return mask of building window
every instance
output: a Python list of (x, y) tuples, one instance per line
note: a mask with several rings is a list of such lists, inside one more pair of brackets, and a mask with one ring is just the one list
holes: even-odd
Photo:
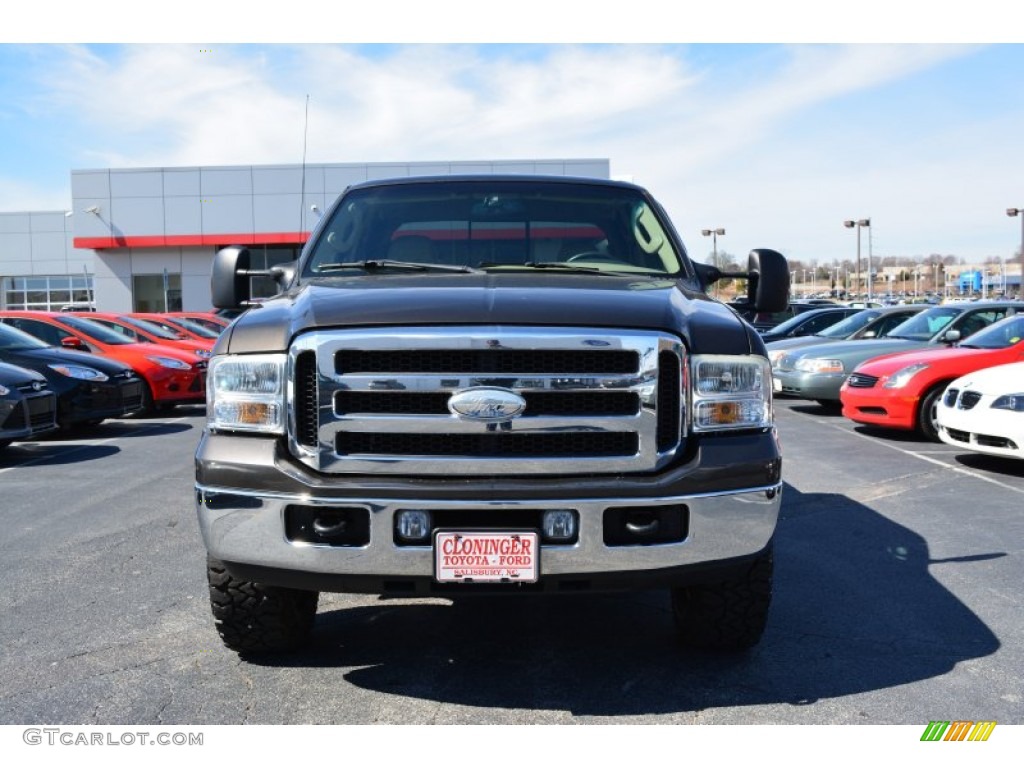
[(5, 309), (16, 310), (29, 310), (58, 311), (71, 304), (91, 305), (93, 300), (93, 281), (91, 276), (52, 276), (6, 277), (0, 281), (0, 306)]
[(181, 290), (181, 273), (153, 275), (133, 275), (133, 311), (140, 312), (156, 312), (181, 311), (182, 307)]
[[(249, 247), (250, 255), (250, 269), (261, 270), (280, 264), (285, 264), (297, 260), (302, 247), (301, 245), (289, 246), (269, 246), (257, 245)], [(271, 277), (250, 277), (251, 297), (256, 298), (266, 298), (279, 293), (279, 286)]]

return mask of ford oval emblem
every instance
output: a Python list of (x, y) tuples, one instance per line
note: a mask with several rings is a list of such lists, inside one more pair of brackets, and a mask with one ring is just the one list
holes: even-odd
[(492, 387), (474, 387), (455, 392), (448, 401), (448, 407), (451, 413), (457, 417), (475, 421), (490, 422), (501, 422), (510, 420), (522, 414), (526, 407), (526, 401), (522, 396), (508, 389)]

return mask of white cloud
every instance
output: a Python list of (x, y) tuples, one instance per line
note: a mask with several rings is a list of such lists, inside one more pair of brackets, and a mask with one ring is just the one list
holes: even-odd
[[(41, 100), (52, 113), (82, 124), (74, 167), (108, 167), (297, 163), (301, 158), (306, 93), (310, 95), (308, 157), (313, 163), (543, 157), (609, 157), (615, 174), (630, 174), (661, 197), (699, 256), (703, 245), (692, 234), (703, 226), (729, 226), (729, 250), (776, 244), (800, 258), (844, 256), (849, 233), (832, 231), (835, 217), (878, 216), (878, 237), (896, 250), (953, 236), (920, 229), (929, 216), (914, 214), (915, 188), (940, 189), (942, 179), (990, 170), (1005, 148), (999, 128), (986, 131), (992, 146), (971, 147), (944, 126), (935, 126), (929, 142), (898, 143), (881, 130), (863, 140), (869, 144), (858, 158), (841, 126), (791, 141), (803, 115), (859, 94), (868, 94), (974, 50), (955, 46), (797, 46), (743, 50), (741, 62), (708, 61), (703, 51), (677, 46), (454, 46), (418, 45), (379, 49), (320, 45), (204, 48), (193, 46), (128, 46), (113, 53), (71, 46), (40, 68)], [(950, 194), (957, 215), (974, 206)], [(902, 212), (888, 217), (892, 229), (882, 233), (887, 208)], [(1004, 194), (1003, 185), (991, 183), (986, 193)], [(943, 201), (935, 201), (925, 212), (935, 216)]]

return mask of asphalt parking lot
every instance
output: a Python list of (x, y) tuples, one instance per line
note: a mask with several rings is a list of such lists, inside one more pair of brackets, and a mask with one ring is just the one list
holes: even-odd
[(733, 657), (683, 651), (674, 644), (667, 597), (661, 592), (469, 601), (380, 599), (374, 596), (323, 595), (310, 650), (257, 663), (243, 661), (220, 645), (208, 608), (202, 547), (192, 502), (192, 453), (204, 421), (202, 408), (180, 408), (167, 417), (106, 422), (90, 434), (15, 445), (0, 454), (2, 506), (0, 625), (0, 722), (7, 724), (484, 723), (925, 724), (938, 718), (1024, 723), (1024, 556), (1024, 462), (985, 458), (907, 436), (864, 429), (807, 401), (778, 400), (786, 488), (777, 539), (776, 595), (766, 636), (752, 652)]

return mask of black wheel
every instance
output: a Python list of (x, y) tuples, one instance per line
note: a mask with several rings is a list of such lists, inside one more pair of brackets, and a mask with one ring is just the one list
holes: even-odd
[(153, 415), (155, 408), (153, 394), (147, 381), (143, 380), (142, 385), (142, 402), (141, 409), (132, 414), (135, 417), (145, 417)]
[(686, 646), (708, 650), (727, 651), (739, 651), (750, 648), (758, 643), (765, 629), (772, 593), (773, 549), (771, 544), (763, 553), (733, 577), (719, 582), (674, 588), (671, 593), (673, 614), (680, 640)]
[(947, 385), (943, 384), (932, 388), (921, 399), (918, 406), (917, 422), (920, 433), (930, 441), (940, 442), (937, 418), (938, 403)]
[(241, 654), (256, 654), (292, 650), (302, 645), (310, 634), (317, 609), (318, 593), (300, 590), (269, 586), (233, 578), (220, 561), (208, 557), (208, 577), (211, 605), (217, 629), (225, 646)]

